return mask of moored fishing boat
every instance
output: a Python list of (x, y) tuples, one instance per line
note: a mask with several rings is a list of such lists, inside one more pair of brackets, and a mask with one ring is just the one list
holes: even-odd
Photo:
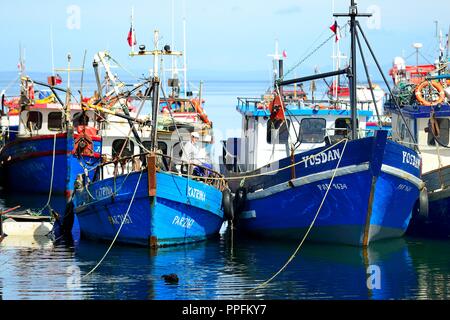
[[(114, 161), (105, 163), (98, 167), (92, 181), (81, 180), (74, 194), (73, 209), (79, 220), (81, 235), (89, 239), (116, 241), (123, 243), (155, 247), (177, 245), (200, 241), (217, 234), (223, 222), (222, 199), (222, 192), (225, 186), (222, 178), (210, 168), (173, 158), (158, 151), (158, 115), (161, 111), (160, 94), (160, 82), (158, 74), (158, 58), (164, 55), (182, 54), (172, 51), (167, 47), (163, 50), (158, 50), (158, 32), (155, 32), (155, 51), (146, 51), (142, 47), (139, 52), (131, 55), (151, 55), (155, 56), (153, 73), (144, 97), (151, 97), (152, 103), (151, 129), (149, 133), (150, 143), (141, 154), (117, 157)], [(122, 174), (115, 170), (111, 176), (106, 169), (112, 165), (113, 167), (122, 166)], [(194, 166), (202, 171), (203, 175), (197, 177), (192, 169)], [(143, 148), (141, 138), (137, 137), (136, 142)], [(130, 126), (132, 131), (135, 123), (133, 121)]]
[[(422, 204), (418, 203), (408, 232), (412, 235), (439, 237), (450, 237), (450, 195), (449, 191), (450, 183), (450, 135), (449, 131), (450, 125), (450, 90), (449, 86), (450, 74), (448, 67), (449, 57), (444, 55), (444, 46), (440, 44), (440, 57), (435, 65), (424, 65), (408, 66), (403, 59), (396, 58), (391, 73), (395, 86), (394, 94), (386, 104), (386, 108), (392, 110), (393, 124), (393, 139), (406, 146), (415, 145), (421, 153), (423, 159), (422, 178), (427, 186), (421, 196), (423, 199)], [(411, 125), (417, 143), (405, 134), (405, 129), (399, 119), (403, 115)], [(402, 105), (401, 113), (393, 107), (396, 100)]]
[[(35, 92), (34, 85), (39, 84), (26, 77), (22, 77), (18, 133), (10, 136), (0, 154), (0, 158), (3, 174), (3, 181), (8, 191), (22, 191), (40, 193), (46, 193), (50, 192), (70, 196), (77, 175), (86, 171), (90, 171), (100, 162), (101, 142), (96, 130), (94, 113), (90, 111), (84, 111), (79, 104), (63, 103), (56, 95), (55, 90), (42, 99), (35, 99)], [(41, 84), (48, 87), (53, 88), (51, 85)]]
[[(411, 218), (413, 208), (424, 185), (420, 178), (421, 158), (415, 150), (388, 140), (386, 131), (376, 131), (373, 137), (364, 138), (366, 125), (372, 114), (357, 110), (356, 62), (357, 36), (357, 28), (364, 34), (356, 19), (358, 15), (356, 5), (353, 0), (350, 13), (344, 16), (351, 16), (352, 52), (352, 64), (348, 69), (291, 80), (280, 80), (275, 83), (275, 92), (267, 108), (258, 108), (261, 100), (241, 100), (237, 108), (243, 117), (242, 139), (227, 144), (225, 157), (234, 158), (234, 163), (222, 166), (226, 174), (235, 183), (230, 183), (235, 194), (235, 214), (242, 232), (280, 239), (299, 239), (306, 235), (310, 240), (366, 246), (377, 240), (400, 237), (405, 233)], [(346, 74), (350, 79), (351, 110), (336, 110), (335, 105), (318, 109), (315, 105), (305, 106), (290, 105), (284, 101), (281, 88), (286, 85), (330, 77)]]

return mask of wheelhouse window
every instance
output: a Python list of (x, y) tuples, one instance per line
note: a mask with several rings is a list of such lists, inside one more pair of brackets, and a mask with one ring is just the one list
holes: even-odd
[(319, 118), (305, 118), (307, 119), (302, 119), (301, 123), (300, 136), (300, 143), (323, 143), (325, 139), (326, 133), (326, 120)]
[(48, 116), (48, 130), (53, 131), (58, 131), (62, 130), (63, 126), (63, 116), (62, 112), (50, 112)]
[[(161, 150), (164, 155), (167, 155), (168, 148), (166, 143), (164, 142), (158, 141), (158, 149)], [(150, 150), (151, 146), (151, 142), (149, 141), (145, 141), (141, 144), (143, 145), (145, 149)]]
[(284, 144), (288, 143), (289, 139), (290, 120), (275, 120), (269, 119), (267, 123), (267, 143), (270, 144), (275, 143), (280, 144)]
[(113, 141), (112, 148), (112, 157), (115, 158), (119, 156), (119, 154), (121, 158), (124, 157), (128, 157), (133, 155), (134, 153), (134, 143), (131, 141), (123, 139), (118, 139)]
[(88, 126), (89, 124), (90, 119), (88, 115), (86, 113), (82, 112), (77, 112), (79, 113), (75, 113), (73, 117), (73, 124), (74, 128), (77, 128), (79, 126)]
[(338, 136), (347, 136), (351, 131), (351, 124), (352, 120), (349, 118), (340, 118), (335, 121), (335, 135)]
[(40, 130), (42, 127), (43, 117), (41, 112), (37, 111), (29, 111), (27, 117), (27, 121), (26, 123), (27, 127), (30, 131), (35, 130)]
[(449, 130), (450, 126), (450, 120), (445, 118), (441, 118), (443, 119), (436, 119), (436, 124), (433, 130), (433, 126), (430, 122), (428, 133), (428, 145), (431, 146), (436, 146), (436, 137), (438, 141), (438, 144), (446, 146), (448, 146), (450, 141), (450, 134)]

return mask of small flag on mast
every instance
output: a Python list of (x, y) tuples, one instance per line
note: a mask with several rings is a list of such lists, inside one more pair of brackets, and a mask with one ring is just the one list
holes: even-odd
[(330, 28), (330, 29), (336, 36), (335, 41), (338, 42), (341, 38), (340, 32), (340, 28), (336, 20), (333, 25)]
[(130, 30), (128, 34), (127, 40), (130, 47), (132, 47), (137, 44), (136, 38), (135, 31), (133, 28), (133, 25), (132, 27), (131, 25)]
[(134, 47), (137, 44), (135, 31), (134, 26), (134, 8), (132, 8), (131, 13), (131, 23), (130, 30), (128, 34), (127, 40), (130, 47)]
[(287, 58), (288, 57), (287, 54), (286, 50), (283, 50), (282, 54), (283, 58)]

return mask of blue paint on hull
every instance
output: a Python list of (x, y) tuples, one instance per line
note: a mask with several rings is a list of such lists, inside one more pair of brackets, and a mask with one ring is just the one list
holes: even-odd
[[(387, 133), (379, 130), (374, 138), (349, 141), (337, 175), (309, 236), (309, 240), (362, 246), (381, 239), (401, 237), (405, 232), (410, 221), (413, 207), (419, 196), (419, 163), (413, 159), (420, 159), (414, 151), (397, 144), (387, 141)], [(247, 202), (238, 222), (241, 230), (255, 235), (271, 237), (278, 239), (300, 240), (312, 223), (325, 194), (338, 160), (334, 159), (327, 162), (301, 163), (296, 166), (296, 179), (291, 180), (289, 169), (270, 177), (278, 185), (271, 185), (249, 193)], [(318, 149), (296, 156), (296, 162), (310, 155), (319, 153), (322, 149)], [(405, 152), (413, 157), (405, 157)], [(335, 148), (343, 149), (341, 145)], [(287, 160), (281, 160), (285, 165)]]
[(429, 195), (429, 212), (427, 218), (420, 217), (418, 214), (418, 203), (415, 209), (415, 214), (412, 220), (407, 233), (412, 236), (421, 236), (433, 238), (446, 238), (450, 237), (450, 190), (439, 191), (437, 194)]
[[(5, 146), (0, 156), (0, 160), (3, 164), (3, 183), (8, 191), (20, 192), (43, 193), (49, 193), (51, 184), (54, 140), (52, 135), (51, 137), (42, 139), (31, 139), (21, 138), (10, 144)], [(88, 157), (84, 157), (84, 159), (78, 159), (72, 152), (74, 145), (73, 139), (68, 142), (66, 136), (59, 135), (56, 140), (53, 185), (52, 192), (56, 194), (67, 194), (68, 191), (73, 191), (73, 185), (77, 175), (84, 173), (84, 168), (88, 168), (90, 178), (94, 178), (92, 169), (100, 162), (100, 158)], [(94, 140), (94, 150), (101, 150), (101, 142)], [(70, 164), (70, 172), (68, 172), (68, 164)], [(68, 174), (70, 181), (67, 185)]]
[[(148, 196), (148, 174), (144, 171), (133, 202), (117, 239), (121, 243), (149, 246), (171, 246), (201, 241), (218, 234), (223, 221), (223, 213), (221, 208), (222, 194), (217, 188), (172, 174), (161, 172), (157, 173), (157, 194), (155, 199)], [(133, 173), (128, 176), (118, 176), (115, 182), (117, 192), (114, 192), (114, 178), (109, 178), (89, 185), (89, 192), (95, 199), (90, 196), (86, 190), (76, 191), (74, 199), (76, 213), (80, 224), (81, 236), (90, 239), (111, 241), (116, 235), (128, 209), (133, 194), (139, 178), (140, 173)]]

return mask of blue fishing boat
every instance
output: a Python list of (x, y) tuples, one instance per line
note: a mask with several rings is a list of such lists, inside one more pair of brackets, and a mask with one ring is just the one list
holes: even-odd
[[(50, 189), (56, 194), (64, 194), (69, 195), (73, 188), (73, 183), (78, 175), (86, 171), (91, 172), (100, 161), (101, 139), (94, 126), (95, 118), (93, 112), (83, 112), (80, 106), (71, 105), (71, 114), (75, 119), (75, 127), (70, 134), (64, 127), (63, 112), (60, 105), (56, 103), (37, 103), (26, 106), (20, 113), (19, 131), (15, 138), (5, 144), (0, 154), (0, 160), (3, 172), (3, 182), (8, 191), (21, 191), (39, 193), (48, 193)], [(79, 117), (84, 114), (84, 124), (79, 124)]]
[[(450, 146), (449, 142), (450, 136), (449, 130), (450, 124), (450, 70), (447, 65), (450, 60), (448, 48), (449, 43), (441, 35), (439, 46), (439, 57), (434, 65), (420, 65), (417, 58), (415, 65), (408, 65), (403, 58), (396, 57), (390, 73), (395, 87), (392, 94), (386, 104), (386, 109), (392, 111), (393, 139), (406, 146), (415, 146), (420, 152), (423, 158), (422, 173), (422, 178), (426, 185), (426, 189), (421, 194), (422, 202), (417, 204), (415, 212), (408, 233), (414, 235), (446, 238), (450, 236), (450, 195), (449, 191), (450, 183)], [(415, 141), (405, 134), (405, 130), (400, 120), (403, 116), (411, 124)], [(401, 110), (395, 109), (395, 103), (401, 105)], [(420, 49), (421, 44), (414, 44), (415, 48)]]
[[(16, 101), (16, 105), (7, 105), (10, 109), (19, 111), (18, 117), (19, 123), (18, 132), (11, 132), (11, 125), (5, 129), (6, 142), (0, 153), (3, 183), (7, 191), (63, 194), (69, 198), (73, 188), (73, 184), (78, 174), (91, 171), (100, 161), (101, 139), (97, 133), (95, 112), (83, 110), (80, 104), (71, 104), (70, 82), (67, 90), (57, 87), (54, 82), (42, 83), (34, 80), (22, 74), (21, 79), (20, 96)], [(66, 93), (66, 102), (64, 103), (56, 91)], [(36, 90), (35, 86), (48, 88), (46, 90)]]
[[(426, 106), (419, 104), (406, 105), (402, 107), (401, 111), (404, 117), (413, 124), (414, 133), (417, 143), (414, 142), (404, 134), (405, 130), (399, 123), (400, 112), (394, 109), (391, 101), (387, 103), (387, 108), (391, 108), (393, 121), (393, 139), (406, 146), (411, 145), (416, 145), (420, 151), (423, 158), (423, 164), (421, 168), (422, 174), (422, 179), (425, 183), (426, 187), (421, 196), (423, 199), (422, 203), (417, 203), (408, 233), (414, 235), (437, 237), (446, 237), (450, 236), (450, 195), (449, 191), (450, 183), (450, 160), (449, 143), (450, 135), (449, 131), (450, 125), (450, 105), (445, 101), (437, 105)], [(435, 97), (439, 96), (437, 93)]]
[[(145, 169), (127, 174), (93, 182), (85, 187), (76, 191), (74, 201), (75, 210), (79, 223), (82, 237), (97, 240), (113, 240), (117, 234), (117, 242), (155, 247), (176, 245), (205, 240), (209, 237), (217, 235), (223, 221), (222, 202), (222, 194), (221, 187), (217, 184), (209, 184), (181, 176), (174, 172), (162, 170), (157, 172)], [(154, 189), (149, 189), (152, 184)], [(141, 158), (137, 156), (133, 159)]]
[[(228, 173), (232, 189), (238, 194), (245, 193), (243, 207), (235, 212), (239, 228), (246, 232), (281, 239), (297, 240), (306, 232), (313, 222), (320, 207), (320, 211), (308, 239), (324, 242), (341, 243), (355, 245), (367, 245), (371, 242), (382, 239), (400, 237), (406, 232), (411, 216), (413, 207), (418, 198), (423, 183), (420, 179), (420, 156), (413, 150), (388, 140), (386, 131), (376, 131), (373, 137), (326, 145), (327, 136), (320, 127), (306, 136), (306, 123), (321, 121), (329, 127), (335, 123), (324, 118), (349, 119), (350, 113), (325, 110), (316, 114), (311, 110), (304, 109), (300, 110), (286, 109), (303, 123), (304, 139), (311, 139), (309, 143), (304, 143), (304, 147), (323, 145), (268, 164), (257, 170), (245, 171), (239, 174)], [(263, 111), (249, 108), (240, 109), (249, 122), (258, 123), (264, 127), (264, 118), (270, 118), (269, 110)], [(266, 150), (262, 149), (260, 144), (255, 153), (261, 160), (271, 158), (270, 154), (261, 157), (266, 151), (270, 152), (270, 145), (263, 141), (267, 146)], [(364, 124), (363, 119), (370, 116), (360, 112), (360, 123)], [(263, 133), (268, 129), (261, 128), (255, 135)], [(339, 141), (339, 136), (332, 136)], [(244, 163), (241, 168), (247, 167)]]
[[(201, 241), (218, 234), (223, 221), (222, 196), (225, 186), (223, 178), (210, 168), (179, 159), (175, 159), (158, 151), (158, 114), (160, 110), (160, 81), (158, 75), (158, 57), (165, 55), (174, 55), (179, 53), (166, 49), (158, 50), (158, 32), (155, 32), (156, 49), (152, 51), (139, 50), (141, 52), (131, 55), (155, 55), (153, 78), (148, 83), (147, 97), (152, 97), (152, 116), (150, 138), (150, 144), (146, 146), (147, 152), (136, 155), (117, 157), (111, 162), (104, 163), (96, 169), (92, 182), (80, 176), (73, 198), (73, 211), (78, 219), (82, 237), (97, 240), (117, 241), (121, 243), (154, 247), (172, 246)], [(196, 132), (191, 135), (198, 138), (200, 134)], [(142, 143), (137, 135), (136, 143)], [(119, 175), (119, 166), (123, 169)], [(110, 166), (114, 168), (111, 175)]]
[[(378, 240), (401, 237), (407, 230), (415, 203), (423, 186), (420, 176), (421, 158), (416, 150), (388, 140), (388, 131), (376, 130), (372, 137), (366, 137), (366, 126), (372, 116), (372, 112), (356, 110), (356, 43), (360, 41), (356, 33), (356, 27), (364, 35), (363, 31), (356, 20), (358, 13), (353, 0), (350, 13), (344, 16), (351, 16), (352, 50), (352, 64), (348, 69), (291, 80), (283, 80), (282, 63), (279, 72), (281, 80), (276, 81), (273, 95), (259, 99), (239, 99), (237, 110), (243, 115), (242, 138), (228, 140), (225, 146), (223, 173), (231, 180), (230, 185), (235, 194), (234, 204), (234, 215), (237, 220), (237, 228), (245, 233), (277, 239), (300, 240), (304, 235), (308, 240), (364, 246)], [(283, 96), (282, 86), (336, 76), (346, 74), (350, 79), (351, 110), (330, 107), (287, 102)], [(369, 88), (373, 87), (368, 76)]]

